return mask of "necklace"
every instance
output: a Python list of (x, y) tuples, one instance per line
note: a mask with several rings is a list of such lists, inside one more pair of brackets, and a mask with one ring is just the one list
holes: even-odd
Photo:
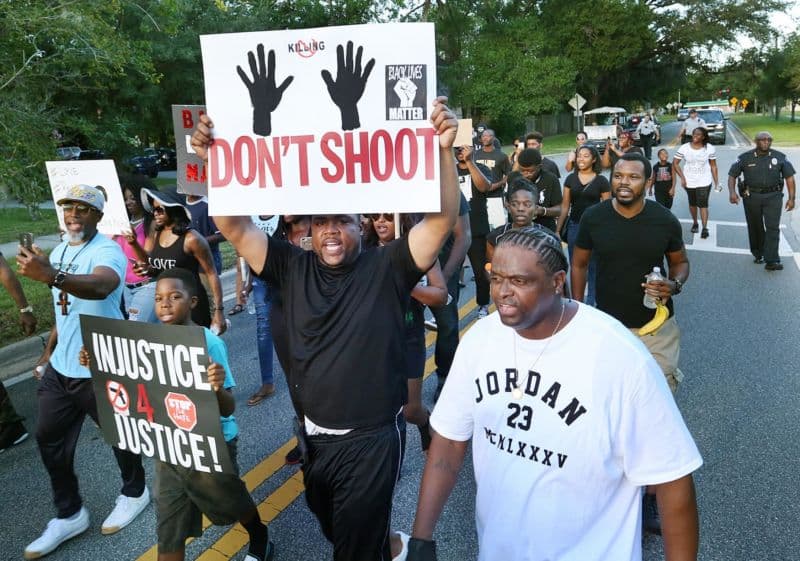
[[(75, 260), (90, 244), (97, 234), (97, 230), (90, 238), (89, 238), (72, 258), (65, 268), (63, 266), (64, 259), (67, 248), (70, 247), (69, 244), (66, 244), (59, 259), (59, 266), (58, 273), (67, 273)], [(58, 303), (61, 307), (61, 315), (65, 317), (68, 313), (67, 306), (71, 303), (68, 299), (67, 292), (60, 288)]]
[[(531, 371), (541, 358), (547, 349), (554, 335), (556, 334), (560, 327), (564, 317), (566, 305), (563, 299), (561, 301), (561, 313), (557, 324), (550, 337), (546, 341), (544, 346), (532, 364), (528, 367), (528, 371)], [(519, 376), (512, 392), (512, 397), (517, 400), (520, 400), (523, 396), (523, 392), (521, 386), (521, 382)], [(517, 352), (516, 333), (514, 333), (514, 360), (515, 368), (517, 365)]]

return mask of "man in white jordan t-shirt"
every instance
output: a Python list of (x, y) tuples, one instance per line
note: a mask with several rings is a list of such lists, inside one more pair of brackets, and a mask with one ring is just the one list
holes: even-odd
[(435, 431), (423, 475), (408, 561), (433, 561), (436, 557), (433, 529), (454, 485), (471, 439), (477, 488), (476, 517), (480, 561), (511, 559), (518, 561), (641, 561), (641, 508), (643, 487), (654, 485), (662, 518), (662, 530), (667, 561), (697, 559), (698, 524), (692, 474), (703, 462), (656, 362), (642, 344), (621, 323), (591, 307), (563, 298), (567, 265), (559, 240), (550, 232), (532, 227), (513, 231), (499, 239), (492, 263), (491, 292), (498, 312), (477, 323), (462, 340), (448, 379), (429, 422)]

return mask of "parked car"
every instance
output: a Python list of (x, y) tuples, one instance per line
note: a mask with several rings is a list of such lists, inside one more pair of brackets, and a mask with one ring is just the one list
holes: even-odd
[(727, 125), (725, 116), (721, 110), (717, 109), (698, 109), (698, 116), (704, 120), (706, 124), (706, 128), (709, 134), (709, 140), (713, 143), (725, 144), (727, 136)]
[(680, 108), (677, 113), (677, 120), (679, 121), (683, 121), (687, 119), (688, 117), (689, 109), (687, 108)]
[(177, 166), (176, 152), (173, 149), (163, 148), (147, 148), (144, 150), (144, 154), (157, 160), (160, 170), (175, 170)]
[(107, 159), (107, 156), (104, 151), (95, 149), (91, 149), (89, 150), (81, 150), (78, 159), (81, 160), (96, 160)]
[[(632, 134), (635, 146), (642, 146), (642, 143), (636, 130), (643, 118), (645, 114), (636, 114), (629, 117), (625, 129)], [(660, 143), (661, 131), (660, 121), (653, 115), (650, 116), (658, 132), (657, 136), (659, 140), (653, 139), (652, 145), (657, 145)]]
[(159, 167), (157, 162), (154, 158), (147, 156), (134, 156), (127, 160), (127, 165), (129, 166), (132, 173), (146, 175), (152, 178), (158, 177)]
[(79, 159), (81, 152), (81, 148), (76, 146), (69, 146), (67, 147), (60, 147), (56, 149), (56, 153), (59, 160), (75, 160)]

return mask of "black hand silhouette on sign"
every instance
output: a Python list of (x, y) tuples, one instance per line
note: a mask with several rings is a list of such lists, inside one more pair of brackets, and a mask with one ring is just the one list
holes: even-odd
[(275, 50), (269, 50), (268, 61), (265, 69), (264, 45), (260, 43), (257, 47), (258, 65), (252, 51), (248, 51), (248, 61), (253, 77), (252, 82), (240, 66), (237, 66), (237, 72), (249, 91), (253, 112), (253, 132), (258, 135), (269, 136), (271, 132), (271, 113), (276, 109), (282, 98), (283, 93), (293, 80), (293, 76), (287, 77), (280, 86), (276, 87), (275, 76)]
[(322, 70), (321, 75), (326, 84), (330, 97), (339, 108), (341, 113), (342, 130), (353, 130), (360, 127), (360, 122), (357, 104), (363, 94), (367, 80), (375, 64), (375, 58), (370, 59), (362, 71), (361, 63), (363, 51), (363, 47), (358, 47), (354, 66), (353, 55), (353, 42), (348, 40), (346, 58), (342, 44), (337, 47), (337, 76), (335, 82), (328, 70)]

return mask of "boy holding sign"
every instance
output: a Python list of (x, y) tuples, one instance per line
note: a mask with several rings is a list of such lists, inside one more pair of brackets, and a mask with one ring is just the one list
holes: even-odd
[[(189, 536), (199, 537), (202, 533), (202, 514), (206, 515), (215, 525), (226, 525), (240, 522), (248, 532), (250, 543), (245, 561), (268, 561), (274, 556), (274, 547), (268, 538), (268, 527), (261, 522), (255, 505), (245, 485), (238, 476), (214, 471), (204, 472), (156, 460), (156, 484), (158, 561), (183, 561), (185, 542)], [(234, 416), (235, 402), (230, 390), (235, 384), (229, 368), (226, 346), (222, 340), (205, 327), (206, 342), (211, 363), (207, 369), (208, 381), (215, 393), (219, 407), (222, 430), (233, 466), (238, 470), (236, 462), (238, 427)], [(193, 326), (191, 314), (198, 301), (196, 280), (190, 271), (179, 268), (162, 271), (158, 279), (155, 294), (155, 313), (163, 324)], [(89, 367), (90, 354), (83, 348), (80, 355), (80, 364)]]

